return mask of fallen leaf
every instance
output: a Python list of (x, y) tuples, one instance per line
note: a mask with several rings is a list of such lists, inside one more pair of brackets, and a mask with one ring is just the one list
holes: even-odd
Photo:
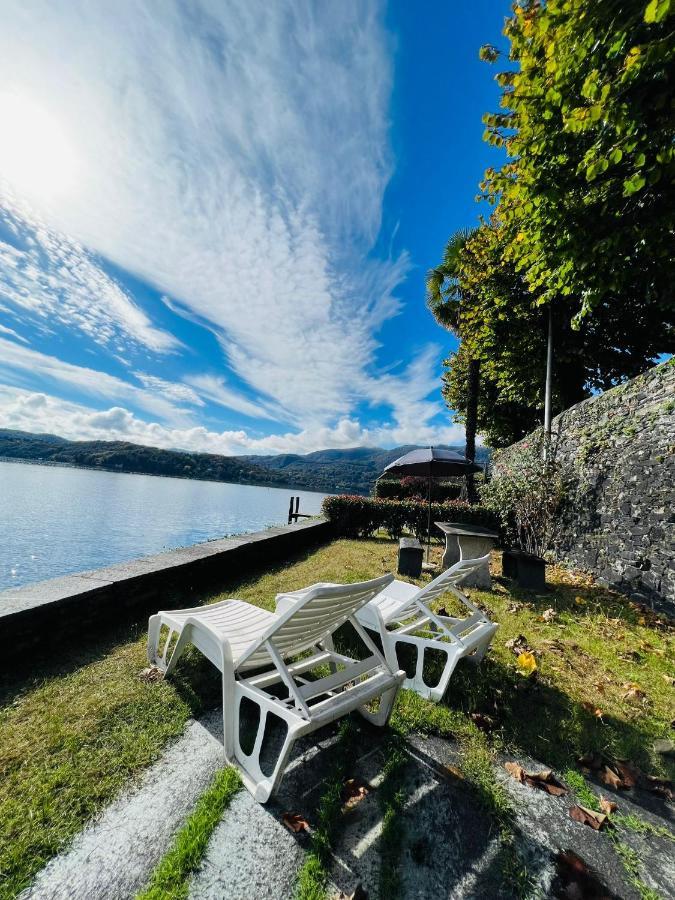
[(551, 622), (557, 615), (556, 611), (552, 608), (548, 608), (543, 612), (541, 616), (541, 620), (545, 622)]
[(601, 881), (596, 873), (588, 866), (586, 862), (573, 851), (569, 850), (559, 851), (555, 859), (558, 885), (554, 885), (556, 897), (564, 898), (564, 900), (615, 900), (616, 895), (612, 894)]
[(629, 762), (624, 760), (612, 760), (612, 766), (618, 773), (621, 777), (624, 783), (624, 787), (629, 788), (633, 788), (641, 779), (643, 773)]
[(587, 605), (586, 599), (585, 601), (581, 596), (576, 596), (574, 600), (575, 605), (579, 606), (583, 606)]
[(517, 658), (517, 663), (520, 673), (529, 676), (533, 675), (537, 669), (537, 663), (534, 654), (528, 650), (519, 654)]
[(605, 784), (617, 790), (622, 789), (626, 789), (628, 786), (620, 776), (609, 767), (605, 765), (600, 774), (600, 780)]
[(305, 832), (309, 833), (310, 829), (309, 824), (301, 814), (287, 812), (282, 815), (282, 823), (293, 833)]
[(505, 642), (505, 647), (513, 652), (517, 656), (525, 652), (532, 652), (532, 648), (528, 645), (527, 638), (521, 634)]
[(662, 677), (670, 686), (675, 685), (675, 677), (670, 676), (664, 673), (663, 675), (662, 673)]
[(617, 803), (609, 800), (605, 798), (601, 797), (599, 802), (602, 812), (609, 816), (614, 812), (615, 812), (618, 807)]
[(646, 694), (638, 684), (634, 683), (627, 683), (623, 685), (625, 692), (622, 699), (631, 699), (642, 700), (646, 698)]
[(644, 779), (644, 783), (648, 790), (668, 800), (673, 800), (673, 783), (669, 780), (647, 775)]
[(164, 677), (164, 672), (156, 666), (153, 666), (146, 668), (139, 674), (139, 678), (144, 681), (150, 683), (161, 681)]
[(593, 704), (588, 701), (584, 701), (582, 704), (583, 708), (594, 716), (598, 718), (602, 718), (602, 710), (598, 708)]
[(503, 766), (509, 774), (521, 783), (526, 784), (527, 786), (541, 790), (553, 796), (560, 796), (566, 794), (567, 790), (555, 777), (551, 770), (545, 770), (535, 773), (529, 773), (521, 766), (515, 762), (507, 762)]
[(488, 732), (492, 730), (494, 726), (494, 720), (488, 715), (481, 713), (475, 712), (470, 714), (470, 717), (479, 729), (485, 732)]
[(575, 805), (570, 810), (570, 817), (574, 820), (582, 824), (588, 825), (595, 830), (600, 830), (607, 821), (607, 814), (597, 812), (580, 805)]
[(343, 786), (342, 793), (343, 805), (344, 809), (349, 810), (355, 807), (367, 796), (370, 791), (370, 786), (359, 780), (352, 778), (347, 780)]

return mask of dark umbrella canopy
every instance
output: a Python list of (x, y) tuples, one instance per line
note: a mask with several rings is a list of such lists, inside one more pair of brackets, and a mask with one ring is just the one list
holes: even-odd
[(422, 476), (428, 478), (428, 512), (427, 535), (427, 561), (428, 563), (431, 538), (431, 478), (467, 475), (482, 471), (482, 467), (472, 462), (457, 452), (442, 449), (430, 448), (422, 448), (410, 452), (392, 462), (385, 468), (381, 478), (401, 478), (409, 476)]
[(482, 471), (482, 467), (470, 461), (460, 454), (454, 451), (432, 448), (424, 448), (411, 451), (388, 465), (384, 470), (382, 477), (389, 477), (396, 478), (410, 476), (439, 477), (461, 476)]

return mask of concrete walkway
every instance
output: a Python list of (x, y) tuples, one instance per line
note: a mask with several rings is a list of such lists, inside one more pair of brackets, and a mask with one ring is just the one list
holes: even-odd
[[(171, 844), (172, 838), (223, 761), (219, 711), (189, 725), (184, 736), (146, 773), (138, 787), (121, 797), (76, 838), (71, 848), (48, 865), (22, 897), (34, 900), (79, 900), (132, 898), (147, 882), (153, 868)], [(423, 900), (513, 897), (503, 880), (501, 842), (475, 791), (459, 774), (460, 757), (456, 745), (446, 740), (413, 736), (406, 745), (409, 759), (400, 780), (404, 808), (399, 822), (402, 847), (398, 866), (401, 898)], [(276, 797), (265, 806), (258, 805), (244, 789), (236, 796), (211, 837), (202, 865), (190, 883), (190, 900), (240, 900), (244, 897), (285, 900), (293, 895), (295, 881), (309, 845), (307, 834), (292, 835), (281, 823), (284, 812), (301, 812), (311, 825), (316, 820), (326, 775), (334, 759), (336, 737), (329, 731), (300, 746)], [(550, 896), (555, 877), (555, 855), (561, 850), (574, 850), (595, 870), (613, 895), (628, 900), (639, 900), (607, 835), (570, 820), (571, 794), (556, 798), (515, 782), (500, 766), (495, 772), (513, 798), (515, 809), (515, 840), (518, 854), (541, 896)], [(355, 808), (343, 816), (335, 849), (331, 890), (334, 896), (350, 896), (360, 883), (372, 900), (380, 895), (382, 816), (378, 792), (386, 759), (382, 735), (368, 730), (365, 751), (352, 773), (373, 788)], [(639, 854), (641, 878), (664, 898), (672, 897), (675, 880), (671, 840), (622, 831), (621, 839)], [(615, 798), (623, 815), (634, 814), (655, 825), (672, 827), (673, 806), (640, 792), (623, 792)], [(530, 769), (543, 768), (532, 760), (520, 759)]]

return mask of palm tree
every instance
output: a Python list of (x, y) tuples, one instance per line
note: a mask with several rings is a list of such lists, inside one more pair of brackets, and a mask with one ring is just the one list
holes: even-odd
[[(461, 310), (464, 297), (459, 277), (461, 256), (463, 248), (474, 233), (475, 229), (460, 229), (451, 236), (445, 247), (441, 264), (428, 271), (426, 279), (427, 304), (439, 324), (451, 331), (457, 338), (461, 339)], [(470, 358), (468, 364), (465, 425), (466, 441), (465, 456), (472, 461), (475, 459), (475, 448), (480, 380), (480, 363), (478, 359)], [(467, 487), (470, 502), (474, 502), (476, 495), (473, 476), (468, 476)]]

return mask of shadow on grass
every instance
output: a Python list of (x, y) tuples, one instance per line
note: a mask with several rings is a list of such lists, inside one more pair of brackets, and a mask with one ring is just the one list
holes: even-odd
[[(498, 750), (531, 758), (561, 773), (568, 768), (577, 768), (577, 760), (586, 753), (593, 752), (630, 760), (646, 771), (651, 767), (648, 748), (653, 738), (652, 733), (641, 728), (639, 720), (630, 721), (606, 714), (600, 718), (578, 701), (549, 683), (520, 676), (511, 668), (488, 656), (477, 670), (464, 659), (458, 666), (442, 704), (467, 715), (478, 714), (477, 721), (487, 729), (492, 743)], [(667, 805), (655, 795), (643, 790), (631, 790), (630, 795), (632, 800), (657, 815), (669, 817)], [(603, 783), (603, 791), (617, 794)]]

